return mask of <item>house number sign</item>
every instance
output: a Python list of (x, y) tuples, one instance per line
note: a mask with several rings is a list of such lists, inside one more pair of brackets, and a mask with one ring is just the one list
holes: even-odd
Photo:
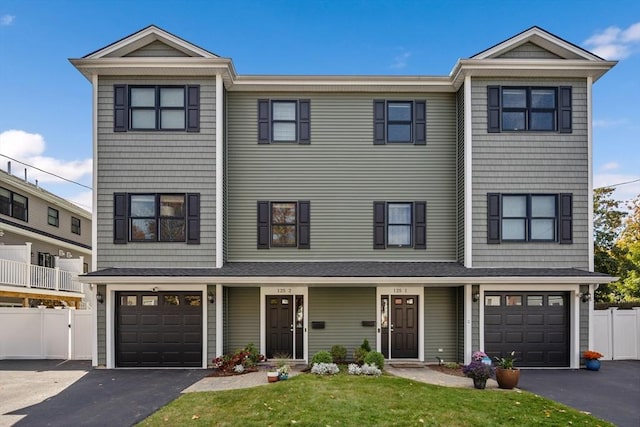
[(292, 288), (278, 288), (277, 291), (278, 294), (292, 294)]
[(393, 294), (405, 294), (409, 293), (408, 288), (393, 288)]

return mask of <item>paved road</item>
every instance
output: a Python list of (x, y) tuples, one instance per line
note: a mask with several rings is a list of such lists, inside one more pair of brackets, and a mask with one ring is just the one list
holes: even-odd
[[(142, 420), (180, 395), (181, 391), (203, 378), (210, 371), (197, 369), (157, 369), (113, 370), (91, 369), (89, 362), (71, 361), (64, 363), (60, 361), (49, 361), (1, 360), (0, 365), (0, 383), (20, 384), (20, 378), (34, 372), (43, 374), (36, 386), (55, 392), (60, 371), (65, 371), (66, 375), (78, 379), (51, 397), (38, 403), (18, 409), (10, 408), (8, 412), (4, 410), (8, 391), (2, 386), (0, 390), (0, 425), (13, 425), (21, 427), (42, 426), (60, 427), (77, 426), (129, 426)], [(23, 385), (20, 391), (26, 399), (37, 391)]]
[(595, 416), (611, 422), (620, 427), (640, 427), (640, 361), (603, 361), (600, 371), (574, 370), (522, 370), (518, 387), (522, 389), (562, 403), (577, 409), (589, 412)]

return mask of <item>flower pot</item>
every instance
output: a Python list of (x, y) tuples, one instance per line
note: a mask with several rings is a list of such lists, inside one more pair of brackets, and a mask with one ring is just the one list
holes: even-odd
[(279, 376), (277, 372), (268, 372), (267, 374), (267, 378), (269, 383), (273, 382), (277, 382), (279, 378)]
[(278, 379), (281, 380), (287, 380), (289, 375), (287, 374), (289, 373), (281, 373), (280, 375), (279, 373)]
[(474, 386), (477, 389), (485, 389), (486, 387), (486, 385), (487, 379), (485, 379), (473, 378)]
[(598, 359), (587, 359), (585, 362), (585, 366), (587, 370), (597, 371), (600, 369), (601, 363)]
[(512, 389), (516, 387), (518, 383), (520, 374), (520, 370), (515, 368), (513, 369), (506, 369), (498, 367), (496, 370), (496, 379), (498, 383), (499, 388), (504, 389)]

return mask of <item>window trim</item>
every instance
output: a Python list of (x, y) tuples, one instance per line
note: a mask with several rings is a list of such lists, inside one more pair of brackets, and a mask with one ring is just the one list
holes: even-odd
[[(568, 86), (548, 86), (526, 85), (517, 85), (513, 86), (487, 86), (487, 132), (493, 133), (572, 133), (572, 87)], [(532, 91), (537, 90), (554, 90), (555, 99), (555, 108), (535, 108), (531, 105), (532, 97)], [(525, 107), (503, 107), (503, 95), (505, 90), (516, 89), (525, 91)], [(553, 116), (554, 124), (553, 129), (531, 129), (532, 114), (538, 112), (553, 112)], [(523, 129), (504, 129), (503, 112), (524, 112), (525, 125)]]
[[(271, 141), (274, 143), (298, 143), (298, 125), (299, 121), (298, 100), (282, 100), (271, 100), (270, 106), (271, 110), (270, 114), (271, 120), (270, 126), (271, 130)], [(293, 104), (294, 110), (294, 120), (275, 119), (275, 106), (278, 104)], [(276, 124), (293, 124), (294, 131), (294, 135), (293, 139), (284, 140), (275, 138), (275, 132)]]
[[(284, 249), (288, 248), (307, 249), (311, 249), (310, 240), (310, 200), (275, 200), (271, 201), (257, 200), (257, 249), (266, 249), (275, 248)], [(296, 208), (295, 224), (296, 230), (296, 245), (274, 245), (272, 228), (273, 224), (272, 213), (272, 205), (278, 203), (296, 203)], [(285, 225), (293, 225), (291, 224), (282, 224)]]
[[(572, 193), (487, 193), (487, 244), (513, 243), (549, 243), (572, 244), (572, 227), (573, 219), (572, 215), (573, 203), (573, 197)], [(504, 217), (503, 210), (503, 201), (505, 197), (526, 197), (526, 217), (522, 218), (525, 222), (525, 234), (524, 239), (504, 239), (502, 231)], [(532, 200), (536, 197), (554, 197), (555, 201), (555, 217), (532, 217)], [(553, 229), (554, 233), (553, 239), (535, 239), (531, 237), (532, 221), (538, 219), (554, 219), (554, 225)]]
[[(386, 235), (387, 247), (396, 247), (398, 248), (413, 247), (413, 240), (414, 218), (414, 202), (387, 202), (386, 207), (386, 215), (387, 219), (386, 228)], [(409, 228), (409, 242), (406, 244), (390, 244), (390, 227), (394, 226), (400, 226)], [(390, 219), (390, 211), (391, 207), (396, 205), (408, 205), (409, 209), (409, 223), (392, 223)]]
[[(270, 201), (270, 247), (297, 247), (298, 245), (298, 201)], [(293, 205), (295, 211), (294, 214), (294, 222), (292, 223), (282, 222), (284, 223), (274, 223), (274, 205), (278, 204), (282, 204)], [(294, 243), (290, 244), (279, 244), (275, 243), (273, 235), (274, 233), (273, 229), (278, 226), (289, 227), (294, 226)]]
[[(310, 144), (310, 99), (275, 98), (273, 99), (257, 99), (258, 144)], [(295, 112), (296, 116), (295, 120), (273, 120), (273, 106), (277, 103), (295, 103)], [(274, 127), (274, 123), (295, 123), (295, 140), (275, 140), (273, 135)]]
[[(126, 132), (130, 131), (137, 132), (200, 132), (200, 85), (141, 85), (114, 84), (114, 132)], [(137, 88), (154, 88), (154, 107), (131, 107), (131, 90)], [(160, 93), (163, 88), (179, 88), (183, 89), (183, 107), (162, 107), (160, 104)], [(134, 128), (132, 125), (132, 110), (153, 110), (155, 113), (155, 126), (152, 128)], [(184, 112), (184, 126), (181, 128), (161, 128), (161, 112), (165, 110), (180, 110)]]
[[(51, 207), (48, 207), (47, 214), (47, 221), (48, 225), (56, 227), (59, 227), (59, 210), (55, 209)], [(56, 213), (54, 214), (51, 213)]]
[[(8, 192), (7, 203), (8, 208), (8, 212), (0, 212), (2, 214), (28, 223), (29, 198), (21, 194), (4, 187), (0, 187), (4, 191)], [(16, 214), (16, 210), (15, 208), (16, 202), (15, 200), (16, 196), (22, 197), (24, 200), (24, 213), (23, 217)]]
[[(113, 212), (114, 224), (114, 231), (113, 244), (140, 243), (175, 243), (200, 244), (200, 193), (166, 192), (162, 193), (114, 193), (114, 208)], [(184, 222), (184, 239), (180, 240), (170, 239), (161, 239), (160, 227), (162, 218), (183, 218)], [(183, 197), (184, 203), (183, 215), (174, 217), (160, 216), (160, 201), (161, 197), (166, 195), (178, 195)], [(143, 217), (139, 216), (133, 217), (131, 214), (131, 196), (153, 196), (154, 200), (154, 216)], [(145, 219), (149, 219), (153, 218), (156, 222), (155, 227), (155, 235), (154, 239), (132, 239), (132, 219)]]
[[(373, 101), (373, 141), (374, 145), (426, 145), (426, 100), (392, 99), (378, 99)], [(388, 129), (390, 124), (409, 124), (411, 137), (406, 141), (395, 141), (389, 140), (389, 134)], [(389, 120), (389, 106), (395, 104), (409, 104), (411, 111), (411, 118), (410, 122), (403, 120)]]
[[(71, 219), (71, 232), (74, 234), (81, 235), (81, 219), (72, 216)], [(73, 223), (77, 221), (77, 225)], [(75, 231), (77, 228), (77, 232)]]
[[(373, 201), (373, 249), (414, 249), (427, 249), (427, 201), (408, 201)], [(410, 244), (406, 245), (390, 245), (388, 237), (389, 216), (388, 211), (388, 206), (395, 204), (411, 204)]]

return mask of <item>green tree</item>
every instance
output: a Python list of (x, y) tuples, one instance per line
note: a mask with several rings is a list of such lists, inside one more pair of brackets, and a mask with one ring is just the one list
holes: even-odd
[(626, 301), (640, 300), (640, 195), (638, 195), (628, 205), (629, 213), (624, 222), (624, 227), (616, 243), (616, 247), (617, 251), (620, 255), (620, 262), (618, 268), (618, 273), (620, 280), (613, 285), (620, 299)]
[[(613, 198), (614, 187), (603, 187), (594, 189), (594, 267), (595, 271), (608, 274), (615, 276), (618, 274), (621, 256), (616, 243), (623, 229), (623, 223), (626, 213), (621, 207), (621, 202)], [(616, 298), (612, 293), (616, 289), (610, 285), (601, 285), (596, 292), (596, 299), (599, 301), (609, 301)]]

